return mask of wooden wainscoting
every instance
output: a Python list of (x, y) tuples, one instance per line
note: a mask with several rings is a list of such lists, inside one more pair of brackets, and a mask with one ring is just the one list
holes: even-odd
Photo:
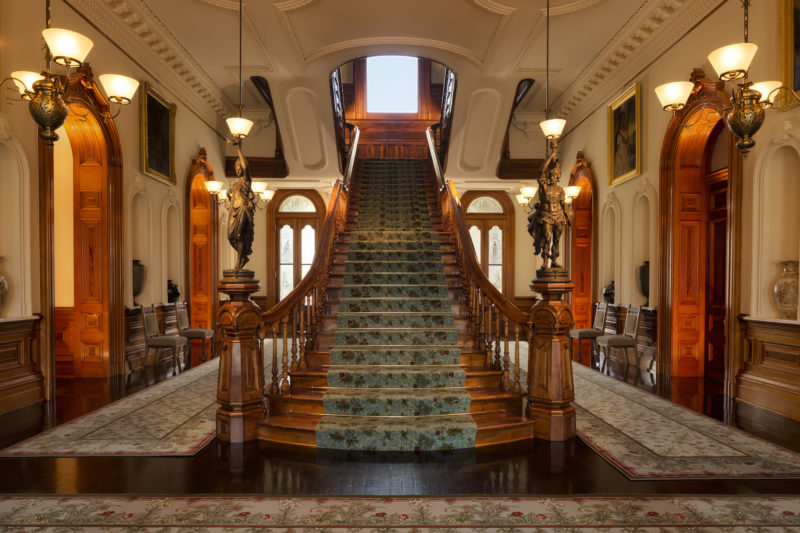
[(75, 377), (75, 348), (76, 344), (74, 337), (80, 333), (76, 329), (75, 312), (74, 307), (55, 307), (55, 314), (54, 340), (55, 358), (55, 374), (57, 378), (71, 378)]
[(40, 367), (39, 324), (42, 316), (0, 319), (0, 415), (31, 405), (44, 400), (43, 378)]
[[(142, 319), (142, 312), (140, 307), (126, 307), (125, 312), (125, 357), (129, 365), (127, 371), (143, 367), (144, 362), (144, 329)], [(178, 335), (175, 305), (171, 304), (158, 304), (154, 306), (159, 324), (159, 330), (161, 334), (172, 335)]]
[(754, 406), (800, 422), (800, 322), (777, 319), (760, 319), (747, 316), (740, 316), (739, 321), (742, 331), (742, 345), (743, 363), (742, 370), (736, 381), (736, 401)]

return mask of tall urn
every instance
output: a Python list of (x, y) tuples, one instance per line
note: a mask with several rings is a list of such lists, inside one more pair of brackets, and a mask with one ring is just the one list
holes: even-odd
[(639, 286), (641, 293), (645, 296), (646, 300), (644, 307), (649, 308), (649, 299), (650, 277), (650, 261), (644, 261), (644, 264), (638, 267), (638, 278)]
[(774, 297), (782, 318), (793, 320), (797, 320), (798, 296), (798, 266), (799, 262), (796, 260), (787, 260), (779, 262), (783, 269), (782, 273), (775, 283), (773, 290)]

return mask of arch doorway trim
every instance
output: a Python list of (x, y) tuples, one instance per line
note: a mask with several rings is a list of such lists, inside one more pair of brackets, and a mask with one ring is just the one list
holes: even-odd
[[(496, 190), (468, 190), (462, 195), (460, 200), (463, 212), (468, 222), (468, 226), (485, 221), (482, 234), (487, 236), (491, 226), (502, 220), (503, 241), (502, 245), (503, 265), (503, 280), (501, 292), (513, 301), (515, 297), (514, 241), (515, 243), (514, 222), (515, 207), (508, 192)], [(470, 203), (481, 197), (490, 197), (497, 201), (502, 208), (502, 214), (483, 214), (467, 213)], [(486, 261), (488, 257), (488, 246), (484, 246), (485, 250), (475, 252), (487, 277), (490, 273), (486, 267)], [(483, 262), (479, 258), (484, 258)]]
[[(76, 375), (102, 377), (119, 375), (125, 371), (124, 349), (123, 286), (122, 153), (116, 125), (112, 119), (106, 119), (110, 114), (109, 104), (94, 82), (91, 67), (87, 63), (71, 76), (67, 94), (71, 101), (71, 111), (64, 124), (73, 150), (75, 189), (75, 310), (76, 331), (73, 345), (75, 360), (80, 360), (80, 369), (76, 365)], [(45, 390), (48, 399), (53, 397), (56, 371), (55, 351), (54, 264), (53, 235), (54, 177), (53, 150), (39, 139), (39, 187), (41, 275), (41, 308), (44, 314), (42, 371), (45, 377)], [(86, 117), (75, 116), (75, 110)]]
[(205, 148), (200, 148), (198, 155), (192, 159), (186, 182), (186, 278), (189, 288), (187, 292), (190, 309), (191, 328), (213, 329), (218, 313), (219, 300), (217, 290), (217, 284), (219, 272), (218, 261), (218, 206), (206, 189), (205, 182), (214, 180), (214, 173), (208, 161)]
[(573, 207), (575, 214), (573, 225), (568, 230), (566, 242), (570, 243), (567, 252), (566, 264), (574, 286), (571, 298), (572, 308), (576, 328), (592, 328), (592, 312), (597, 283), (597, 246), (595, 245), (598, 207), (597, 190), (597, 180), (591, 164), (585, 157), (582, 151), (578, 151), (570, 176), (569, 186), (577, 185), (581, 187), (578, 197), (573, 200)]
[[(708, 80), (701, 69), (694, 69), (690, 79), (695, 85), (686, 107), (675, 115), (668, 126), (662, 146), (659, 177), (660, 224), (659, 233), (661, 245), (659, 277), (658, 373), (666, 375), (680, 375), (685, 372), (702, 374), (703, 353), (691, 342), (682, 347), (678, 343), (674, 332), (675, 328), (697, 324), (699, 330), (706, 318), (679, 311), (681, 303), (674, 294), (682, 282), (675, 266), (681, 256), (684, 245), (676, 246), (676, 242), (683, 232), (687, 243), (693, 225), (689, 219), (682, 226), (681, 217), (690, 210), (701, 212), (702, 195), (687, 194), (685, 198), (677, 198), (679, 181), (687, 169), (697, 175), (698, 182), (709, 170), (707, 166), (716, 135), (729, 135), (730, 147), (728, 154), (728, 188), (725, 203), (727, 218), (725, 225), (725, 357), (724, 380), (727, 394), (734, 397), (736, 376), (741, 368), (739, 334), (737, 320), (740, 308), (740, 294), (741, 276), (739, 268), (741, 253), (742, 160), (731, 133), (723, 129), (719, 118), (730, 100), (721, 83)], [(705, 267), (698, 262), (686, 270), (686, 275), (692, 275)], [(705, 298), (699, 291), (705, 289), (694, 284), (694, 290), (698, 291), (698, 301)], [(693, 239), (704, 239), (699, 229)], [(690, 127), (685, 127), (699, 118), (698, 122)]]

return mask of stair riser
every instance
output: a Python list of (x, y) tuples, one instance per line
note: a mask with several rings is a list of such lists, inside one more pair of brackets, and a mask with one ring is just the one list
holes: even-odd
[[(328, 380), (326, 374), (312, 376), (292, 376), (292, 390), (315, 389), (324, 389), (328, 387)], [(468, 388), (498, 388), (501, 384), (501, 379), (499, 375), (486, 375), (472, 376), (468, 374), (464, 386)]]
[[(291, 414), (324, 415), (323, 403), (321, 398), (300, 398), (288, 396), (273, 401), (270, 405), (270, 414), (274, 415), (279, 414)], [(522, 414), (521, 402), (517, 399), (471, 399), (469, 414), (490, 413), (509, 413), (521, 416)]]
[[(318, 343), (317, 348), (322, 351), (329, 351), (334, 345), (334, 338), (335, 334), (332, 332), (328, 332), (322, 331), (317, 336)], [(459, 332), (457, 345), (462, 348), (474, 348), (475, 346), (473, 334), (468, 332)], [(408, 345), (413, 347), (415, 345)]]
[[(395, 305), (395, 302), (391, 300), (384, 300), (379, 302), (379, 308), (377, 300), (375, 307), (369, 306), (361, 308), (361, 310), (396, 312), (400, 310), (399, 305), (407, 307), (409, 311), (415, 312), (436, 311), (446, 311), (451, 312), (458, 318), (462, 318), (466, 319), (466, 305), (457, 301), (445, 300), (420, 300), (420, 302), (430, 302), (418, 305), (416, 300), (406, 300)], [(338, 294), (336, 299), (329, 299), (326, 305), (326, 314), (332, 315), (342, 312), (351, 312), (358, 311), (359, 304), (344, 303), (338, 299)]]

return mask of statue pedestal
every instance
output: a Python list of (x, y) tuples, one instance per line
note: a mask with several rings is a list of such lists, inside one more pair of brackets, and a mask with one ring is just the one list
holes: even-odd
[(254, 272), (249, 270), (225, 270), (217, 289), (231, 298), (220, 307), (219, 323), (223, 331), (217, 397), (219, 406), (217, 410), (217, 438), (224, 442), (239, 443), (253, 440), (257, 437), (256, 422), (264, 416), (261, 407), (265, 380), (263, 359), (256, 333), (260, 323), (260, 310), (250, 299), (250, 295), (259, 290), (259, 283), (254, 278)]
[(541, 293), (544, 298), (532, 306), (530, 314), (535, 331), (534, 342), (529, 354), (529, 376), (527, 417), (534, 420), (534, 438), (551, 441), (564, 441), (575, 437), (575, 410), (571, 403), (574, 399), (574, 389), (568, 333), (574, 322), (571, 310), (564, 297), (572, 291), (572, 285), (564, 269), (539, 269), (537, 277), (530, 286), (532, 290)]

